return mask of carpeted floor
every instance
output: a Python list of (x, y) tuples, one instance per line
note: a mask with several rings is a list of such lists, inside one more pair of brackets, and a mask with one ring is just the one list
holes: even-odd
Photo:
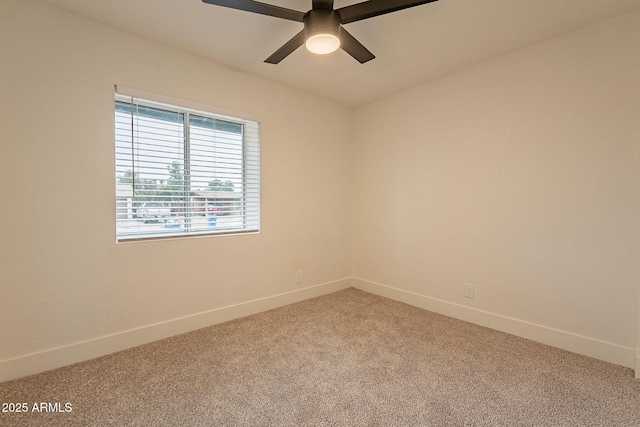
[[(28, 403), (27, 413), (0, 413), (0, 426), (508, 426), (640, 426), (640, 381), (634, 379), (631, 370), (425, 311), (411, 306), (354, 289), (346, 290), (185, 334), (60, 369), (0, 384), (0, 402)], [(46, 407), (60, 412), (33, 412), (33, 404), (52, 403)]]

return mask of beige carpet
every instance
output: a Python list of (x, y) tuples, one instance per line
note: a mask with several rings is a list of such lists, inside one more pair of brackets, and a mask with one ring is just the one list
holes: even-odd
[[(1, 426), (440, 426), (640, 426), (640, 381), (634, 380), (632, 370), (567, 352), (446, 317), (354, 289), (346, 290), (30, 377), (0, 384), (0, 402), (28, 403), (28, 413), (0, 413)], [(58, 408), (63, 412), (31, 412), (35, 402), (51, 402), (50, 409)], [(71, 403), (71, 412), (64, 412), (66, 403)]]

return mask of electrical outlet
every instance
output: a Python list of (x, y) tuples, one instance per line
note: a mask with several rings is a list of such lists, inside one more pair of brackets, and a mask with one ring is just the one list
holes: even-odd
[(464, 286), (464, 296), (467, 298), (474, 298), (474, 285), (472, 284), (466, 283)]
[(303, 273), (302, 271), (298, 271), (297, 273), (296, 271), (296, 283), (299, 284), (303, 283)]

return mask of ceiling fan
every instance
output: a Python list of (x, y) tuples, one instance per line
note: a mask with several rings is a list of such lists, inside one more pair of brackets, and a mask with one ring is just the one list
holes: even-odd
[(327, 54), (341, 48), (362, 64), (375, 58), (373, 54), (342, 27), (342, 25), (435, 1), (438, 0), (371, 0), (335, 9), (333, 0), (312, 0), (312, 9), (305, 13), (299, 11), (259, 2), (252, 0), (202, 0), (204, 3), (221, 6), (304, 23), (304, 29), (297, 34), (263, 62), (277, 64), (297, 49), (304, 44), (309, 51), (318, 54)]

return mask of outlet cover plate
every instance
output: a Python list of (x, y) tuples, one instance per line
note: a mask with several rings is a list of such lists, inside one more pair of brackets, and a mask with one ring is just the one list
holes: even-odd
[(472, 284), (466, 283), (464, 286), (464, 296), (467, 298), (474, 298), (474, 285)]

